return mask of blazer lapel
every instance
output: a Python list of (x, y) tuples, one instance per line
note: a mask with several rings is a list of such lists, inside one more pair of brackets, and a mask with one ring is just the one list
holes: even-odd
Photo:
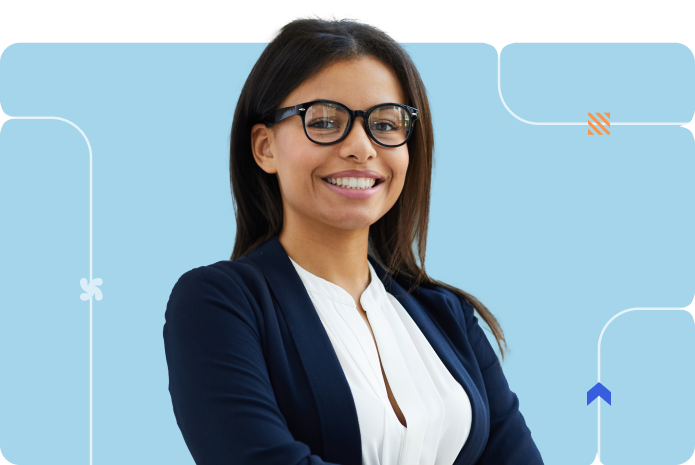
[(324, 461), (349, 465), (362, 465), (361, 439), (356, 408), (350, 387), (336, 353), (307, 291), (277, 236), (272, 238), (248, 255), (262, 271), (282, 311), (296, 346), (311, 387), (317, 405), (324, 448), (322, 457)]
[[(440, 294), (419, 286), (413, 293), (417, 294), (417, 299), (403, 287), (390, 276), (384, 280), (387, 271), (371, 257), (368, 258), (375, 271), (384, 284), (385, 289), (394, 296), (405, 309), (422, 332), (452, 376), (462, 385), (470, 400), (472, 413), (472, 423), (469, 435), (455, 463), (460, 464), (474, 464), (482, 453), (486, 445), (489, 434), (490, 421), (486, 392), (481, 393), (464, 367), (465, 361), (458, 354), (444, 336), (445, 332), (441, 325), (438, 325), (432, 315), (437, 310), (445, 308), (449, 303), (443, 302)], [(452, 337), (448, 340), (457, 340)]]
[[(324, 449), (322, 457), (324, 461), (346, 465), (362, 465), (361, 439), (357, 414), (350, 387), (324, 327), (302, 282), (276, 235), (248, 255), (262, 271), (285, 317), (312, 389), (320, 419)], [(489, 435), (489, 414), (486, 392), (481, 393), (464, 367), (465, 361), (448, 341), (441, 326), (427, 309), (448, 304), (437, 300), (436, 293), (423, 288), (416, 290), (418, 298), (406, 293), (405, 289), (390, 276), (385, 279), (386, 271), (373, 257), (367, 257), (384, 285), (385, 289), (395, 297), (407, 311), (456, 381), (462, 385), (470, 400), (472, 412), (472, 426), (468, 437), (456, 461), (457, 465), (474, 464), (484, 449)]]

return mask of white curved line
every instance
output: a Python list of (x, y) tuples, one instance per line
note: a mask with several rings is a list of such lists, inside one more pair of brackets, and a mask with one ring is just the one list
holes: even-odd
[[(639, 310), (683, 310), (689, 312), (695, 320), (695, 297), (691, 303), (685, 307), (636, 307), (624, 310), (614, 315), (604, 326), (600, 334), (598, 342), (598, 382), (600, 382), (601, 345), (603, 336), (608, 326), (619, 316), (628, 312)], [(601, 405), (600, 398), (597, 399), (598, 411), (598, 422), (597, 455), (594, 464), (600, 464), (600, 434), (601, 418), (600, 420)], [(683, 465), (688, 465), (695, 464), (695, 452), (692, 457)]]
[[(588, 126), (588, 120), (584, 122), (535, 122), (524, 119), (515, 114), (507, 105), (503, 97), (501, 89), (501, 54), (502, 50), (498, 50), (498, 92), (500, 100), (508, 112), (518, 120), (527, 124), (536, 125), (573, 125)], [(670, 125), (681, 126), (689, 124), (690, 122), (679, 123), (663, 122), (617, 122), (611, 122), (610, 126), (617, 125)]]
[[(92, 211), (93, 203), (92, 192), (93, 180), (92, 175), (93, 161), (91, 145), (85, 133), (74, 123), (64, 118), (48, 116), (37, 116), (15, 117), (5, 115), (0, 106), (0, 130), (5, 121), (12, 119), (49, 119), (62, 121), (69, 124), (79, 131), (87, 144), (89, 152), (89, 230), (89, 283), (91, 287), (95, 282), (92, 277), (93, 268), (92, 270), (93, 258), (92, 254), (93, 246), (92, 223)], [(90, 295), (89, 302), (90, 306), (89, 311), (90, 321), (89, 325), (90, 329), (90, 344), (89, 348), (90, 356), (90, 374), (89, 378), (90, 390), (90, 452), (90, 465), (93, 463), (93, 360), (93, 300)]]

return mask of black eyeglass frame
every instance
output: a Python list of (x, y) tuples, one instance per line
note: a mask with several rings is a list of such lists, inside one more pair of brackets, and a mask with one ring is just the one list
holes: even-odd
[[(265, 120), (265, 124), (273, 124), (295, 115), (299, 115), (302, 120), (302, 124), (305, 134), (310, 141), (320, 145), (330, 145), (338, 143), (345, 139), (350, 132), (355, 118), (359, 116), (363, 117), (363, 124), (366, 132), (374, 142), (382, 146), (392, 148), (401, 146), (408, 142), (413, 132), (414, 126), (419, 117), (419, 110), (413, 107), (407, 105), (395, 103), (385, 103), (379, 104), (367, 110), (353, 110), (339, 102), (324, 99), (320, 99), (276, 110)], [(349, 120), (344, 134), (338, 139), (332, 142), (318, 142), (313, 140), (307, 132), (305, 121), (306, 109), (311, 105), (318, 103), (329, 103), (341, 106), (346, 110), (349, 116)], [(372, 112), (383, 106), (397, 106), (405, 109), (411, 118), (411, 121), (406, 138), (402, 143), (395, 145), (388, 145), (381, 142), (373, 135), (367, 123)]]

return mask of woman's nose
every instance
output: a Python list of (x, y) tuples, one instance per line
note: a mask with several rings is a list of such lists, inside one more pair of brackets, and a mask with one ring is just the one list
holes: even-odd
[(364, 156), (365, 154), (373, 156), (376, 155), (376, 151), (374, 147), (373, 142), (369, 135), (366, 131), (362, 117), (358, 115), (355, 119), (348, 135), (342, 142), (343, 150), (347, 149), (350, 154), (354, 154), (360, 156)]
[(350, 128), (350, 132), (345, 139), (346, 141), (350, 139), (354, 140), (354, 142), (359, 142), (367, 144), (370, 146), (372, 145), (372, 139), (369, 135), (365, 129), (364, 124), (364, 120), (361, 116), (357, 116), (352, 123), (352, 127)]

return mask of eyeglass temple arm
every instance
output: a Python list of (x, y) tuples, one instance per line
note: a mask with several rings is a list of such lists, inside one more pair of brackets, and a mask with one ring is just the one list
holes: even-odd
[(276, 110), (277, 111), (273, 112), (268, 120), (269, 123), (275, 123), (292, 116), (299, 114), (300, 108), (303, 110), (303, 104), (299, 104), (292, 107), (288, 107)]

